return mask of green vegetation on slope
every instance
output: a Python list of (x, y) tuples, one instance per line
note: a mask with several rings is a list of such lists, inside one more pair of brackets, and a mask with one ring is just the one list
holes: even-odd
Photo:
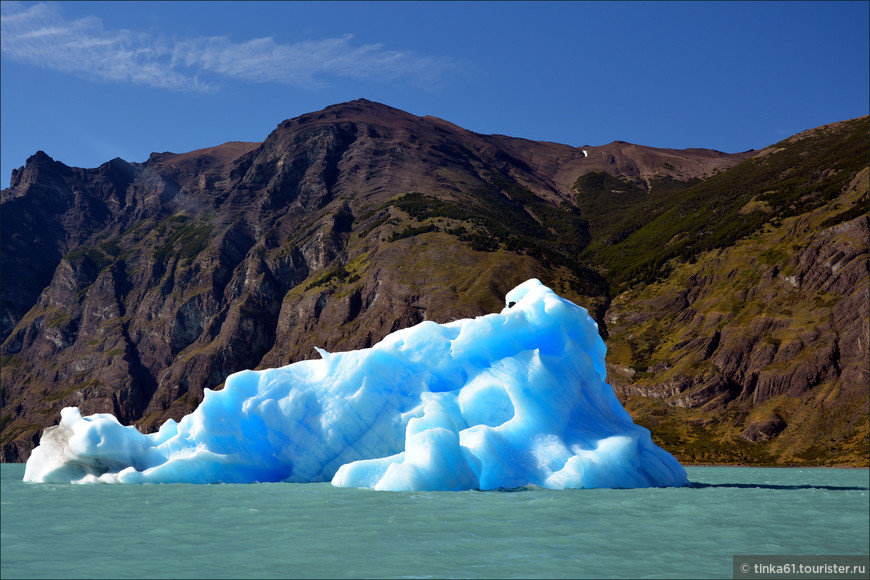
[[(635, 287), (616, 297), (611, 304), (607, 359), (610, 377), (636, 422), (650, 429), (655, 440), (686, 462), (712, 463), (867, 466), (868, 438), (866, 385), (855, 384), (854, 360), (841, 352), (847, 332), (860, 333), (854, 322), (836, 322), (852, 310), (867, 282), (838, 289), (807, 281), (806, 258), (828, 250), (837, 261), (821, 268), (844, 273), (866, 259), (866, 241), (856, 237), (861, 224), (837, 231), (826, 230), (841, 214), (840, 207), (868, 206), (868, 170), (866, 166), (838, 197), (809, 212), (775, 221), (726, 248), (704, 252), (691, 262), (676, 264), (671, 273), (655, 283)], [(768, 428), (760, 438), (752, 437), (752, 429)], [(655, 393), (660, 399), (637, 395)]]
[(430, 220), (443, 218), (460, 222), (457, 226), (442, 230), (457, 237), (479, 251), (495, 251), (499, 249), (534, 258), (551, 268), (564, 267), (575, 273), (584, 282), (580, 292), (589, 295), (597, 295), (606, 292), (602, 278), (579, 262), (578, 256), (589, 240), (588, 224), (576, 207), (566, 202), (557, 207), (542, 200), (524, 186), (501, 174), (488, 175), (489, 182), (471, 191), (461, 200), (445, 199), (417, 192), (411, 192), (396, 198), (388, 203), (424, 224), (417, 226), (410, 226), (392, 235), (390, 241), (439, 230)]
[(679, 181), (669, 177), (663, 177), (650, 180), (650, 189), (646, 190), (627, 180), (600, 171), (583, 174), (574, 182), (574, 188), (578, 194), (575, 201), (580, 213), (589, 222), (594, 246), (612, 245), (620, 242), (664, 211), (669, 200), (676, 194), (700, 182), (701, 180)]
[[(867, 117), (802, 134), (786, 140), (733, 168), (683, 190), (676, 188), (644, 199), (639, 190), (620, 180), (586, 175), (577, 180), (578, 202), (585, 217), (588, 213), (593, 232), (604, 231), (580, 256), (588, 263), (601, 265), (613, 285), (612, 296), (639, 283), (650, 283), (667, 274), (673, 261), (690, 261), (702, 252), (729, 246), (739, 239), (759, 230), (767, 221), (775, 225), (784, 218), (810, 211), (834, 199), (866, 163), (868, 155), (868, 121)], [(843, 220), (862, 212), (856, 204), (831, 219)], [(619, 193), (604, 194), (615, 187), (621, 188)], [(615, 225), (601, 225), (610, 218)], [(592, 195), (581, 195), (590, 190)]]
[(212, 224), (202, 218), (196, 221), (192, 221), (186, 215), (180, 214), (171, 217), (164, 221), (156, 230), (158, 234), (166, 236), (155, 251), (154, 255), (159, 261), (166, 262), (173, 258), (177, 257), (184, 262), (190, 262), (200, 254), (208, 245), (213, 228)]

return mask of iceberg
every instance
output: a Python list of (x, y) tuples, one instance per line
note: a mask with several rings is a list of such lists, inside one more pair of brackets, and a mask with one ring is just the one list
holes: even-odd
[(372, 488), (378, 490), (490, 490), (537, 486), (545, 488), (632, 488), (688, 485), (686, 471), (671, 454), (654, 444), (648, 430), (635, 424), (605, 380), (605, 345), (586, 310), (561, 297), (534, 278), (509, 291), (502, 312), (443, 324), (427, 321), (392, 333), (371, 348), (330, 353), (318, 348), (320, 358), (260, 371), (245, 370), (228, 376), (222, 391), (206, 389), (202, 404), (178, 422), (170, 419), (155, 433), (145, 434), (107, 414), (82, 415), (76, 407), (63, 408), (59, 425), (47, 429), (27, 462), (24, 479), (31, 482), (142, 483), (330, 482), (335, 486)]

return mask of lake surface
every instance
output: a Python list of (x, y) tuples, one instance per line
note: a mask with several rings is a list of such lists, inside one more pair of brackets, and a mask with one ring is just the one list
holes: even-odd
[(333, 488), (330, 484), (164, 485), (109, 485), (35, 484), (22, 482), (24, 464), (2, 464), (1, 578), (351, 578), (355, 577), (438, 578), (731, 578), (733, 554), (867, 554), (870, 543), (870, 474), (869, 470), (688, 467), (692, 488), (551, 491), (537, 488), (508, 492), (378, 492), (370, 490)]

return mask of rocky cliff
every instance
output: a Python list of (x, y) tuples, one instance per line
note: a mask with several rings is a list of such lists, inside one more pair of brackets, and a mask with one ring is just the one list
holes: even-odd
[[(829, 161), (825, 201), (791, 211), (763, 198), (768, 183), (734, 197), (741, 207), (720, 210), (757, 225), (716, 247), (677, 243), (691, 228), (667, 239), (683, 253), (627, 260), (623, 269), (615, 258), (675, 208), (690, 206), (711, 193), (698, 187), (724, 179), (750, 160), (781, 158), (776, 149), (732, 155), (706, 150), (663, 150), (622, 143), (582, 148), (472, 133), (439, 119), (415, 116), (361, 99), (283, 122), (261, 143), (231, 143), (188, 153), (155, 153), (143, 164), (114, 159), (95, 169), (70, 168), (39, 151), (17, 172), (2, 195), (2, 459), (25, 460), (44, 427), (55, 424), (61, 407), (75, 405), (85, 413), (110, 412), (148, 432), (169, 417), (178, 419), (199, 404), (204, 388), (219, 388), (227, 375), (240, 369), (272, 367), (315, 356), (313, 346), (342, 350), (369, 346), (392, 331), (425, 320), (444, 321), (499, 310), (505, 291), (533, 275), (591, 311), (610, 336), (613, 383), (655, 435), (673, 439), (671, 423), (686, 418), (670, 414), (689, 410), (718, 425), (731, 421), (722, 449), (752, 446), (768, 453), (795, 428), (798, 402), (843, 392), (856, 401), (849, 423), (833, 444), (817, 440), (826, 416), (815, 402), (806, 403), (807, 435), (783, 446), (784, 457), (814, 461), (835, 455), (804, 453), (823, 444), (841, 450), (866, 436), (866, 332), (866, 245), (866, 213), (827, 222), (866, 198), (866, 125), (841, 129), (863, 135), (865, 154), (858, 167), (837, 168)], [(721, 277), (727, 262), (744, 257), (757, 267), (740, 288)], [(805, 300), (788, 314), (746, 306), (711, 316), (712, 302), (792, 304)], [(697, 359), (709, 372), (695, 372), (688, 361)], [(804, 175), (800, 159), (791, 161), (795, 175)], [(636, 339), (658, 332), (656, 344)]]
[[(762, 152), (751, 163), (733, 171), (751, 174), (753, 187), (732, 206), (733, 220), (762, 223), (737, 240), (673, 263), (671, 271), (650, 284), (638, 284), (614, 299), (606, 315), (609, 337), (609, 378), (632, 413), (685, 461), (711, 462), (868, 465), (868, 305), (868, 169), (866, 163), (866, 118), (861, 122), (839, 124), (797, 136)], [(711, 236), (728, 221), (720, 217), (704, 226)], [(852, 140), (855, 156), (846, 155)], [(803, 159), (796, 164), (788, 159), (794, 155)]]

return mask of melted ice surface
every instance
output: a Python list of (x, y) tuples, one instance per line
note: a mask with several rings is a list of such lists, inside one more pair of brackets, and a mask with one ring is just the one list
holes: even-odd
[(199, 408), (178, 423), (169, 419), (157, 433), (143, 434), (106, 413), (83, 417), (76, 407), (63, 408), (59, 426), (47, 429), (27, 463), (24, 480), (41, 482), (112, 483), (186, 482), (199, 483), (276, 481), (305, 482), (331, 481), (335, 486), (398, 490), (452, 490), (512, 488), (530, 485), (559, 489), (566, 488), (681, 486), (687, 483), (686, 471), (672, 455), (653, 444), (648, 429), (635, 425), (605, 380), (605, 346), (588, 311), (562, 298), (534, 278), (509, 291), (503, 312), (439, 325), (428, 321), (393, 333), (371, 348), (339, 353), (319, 351), (321, 358), (261, 371), (242, 371), (229, 376), (222, 391), (207, 390)]

